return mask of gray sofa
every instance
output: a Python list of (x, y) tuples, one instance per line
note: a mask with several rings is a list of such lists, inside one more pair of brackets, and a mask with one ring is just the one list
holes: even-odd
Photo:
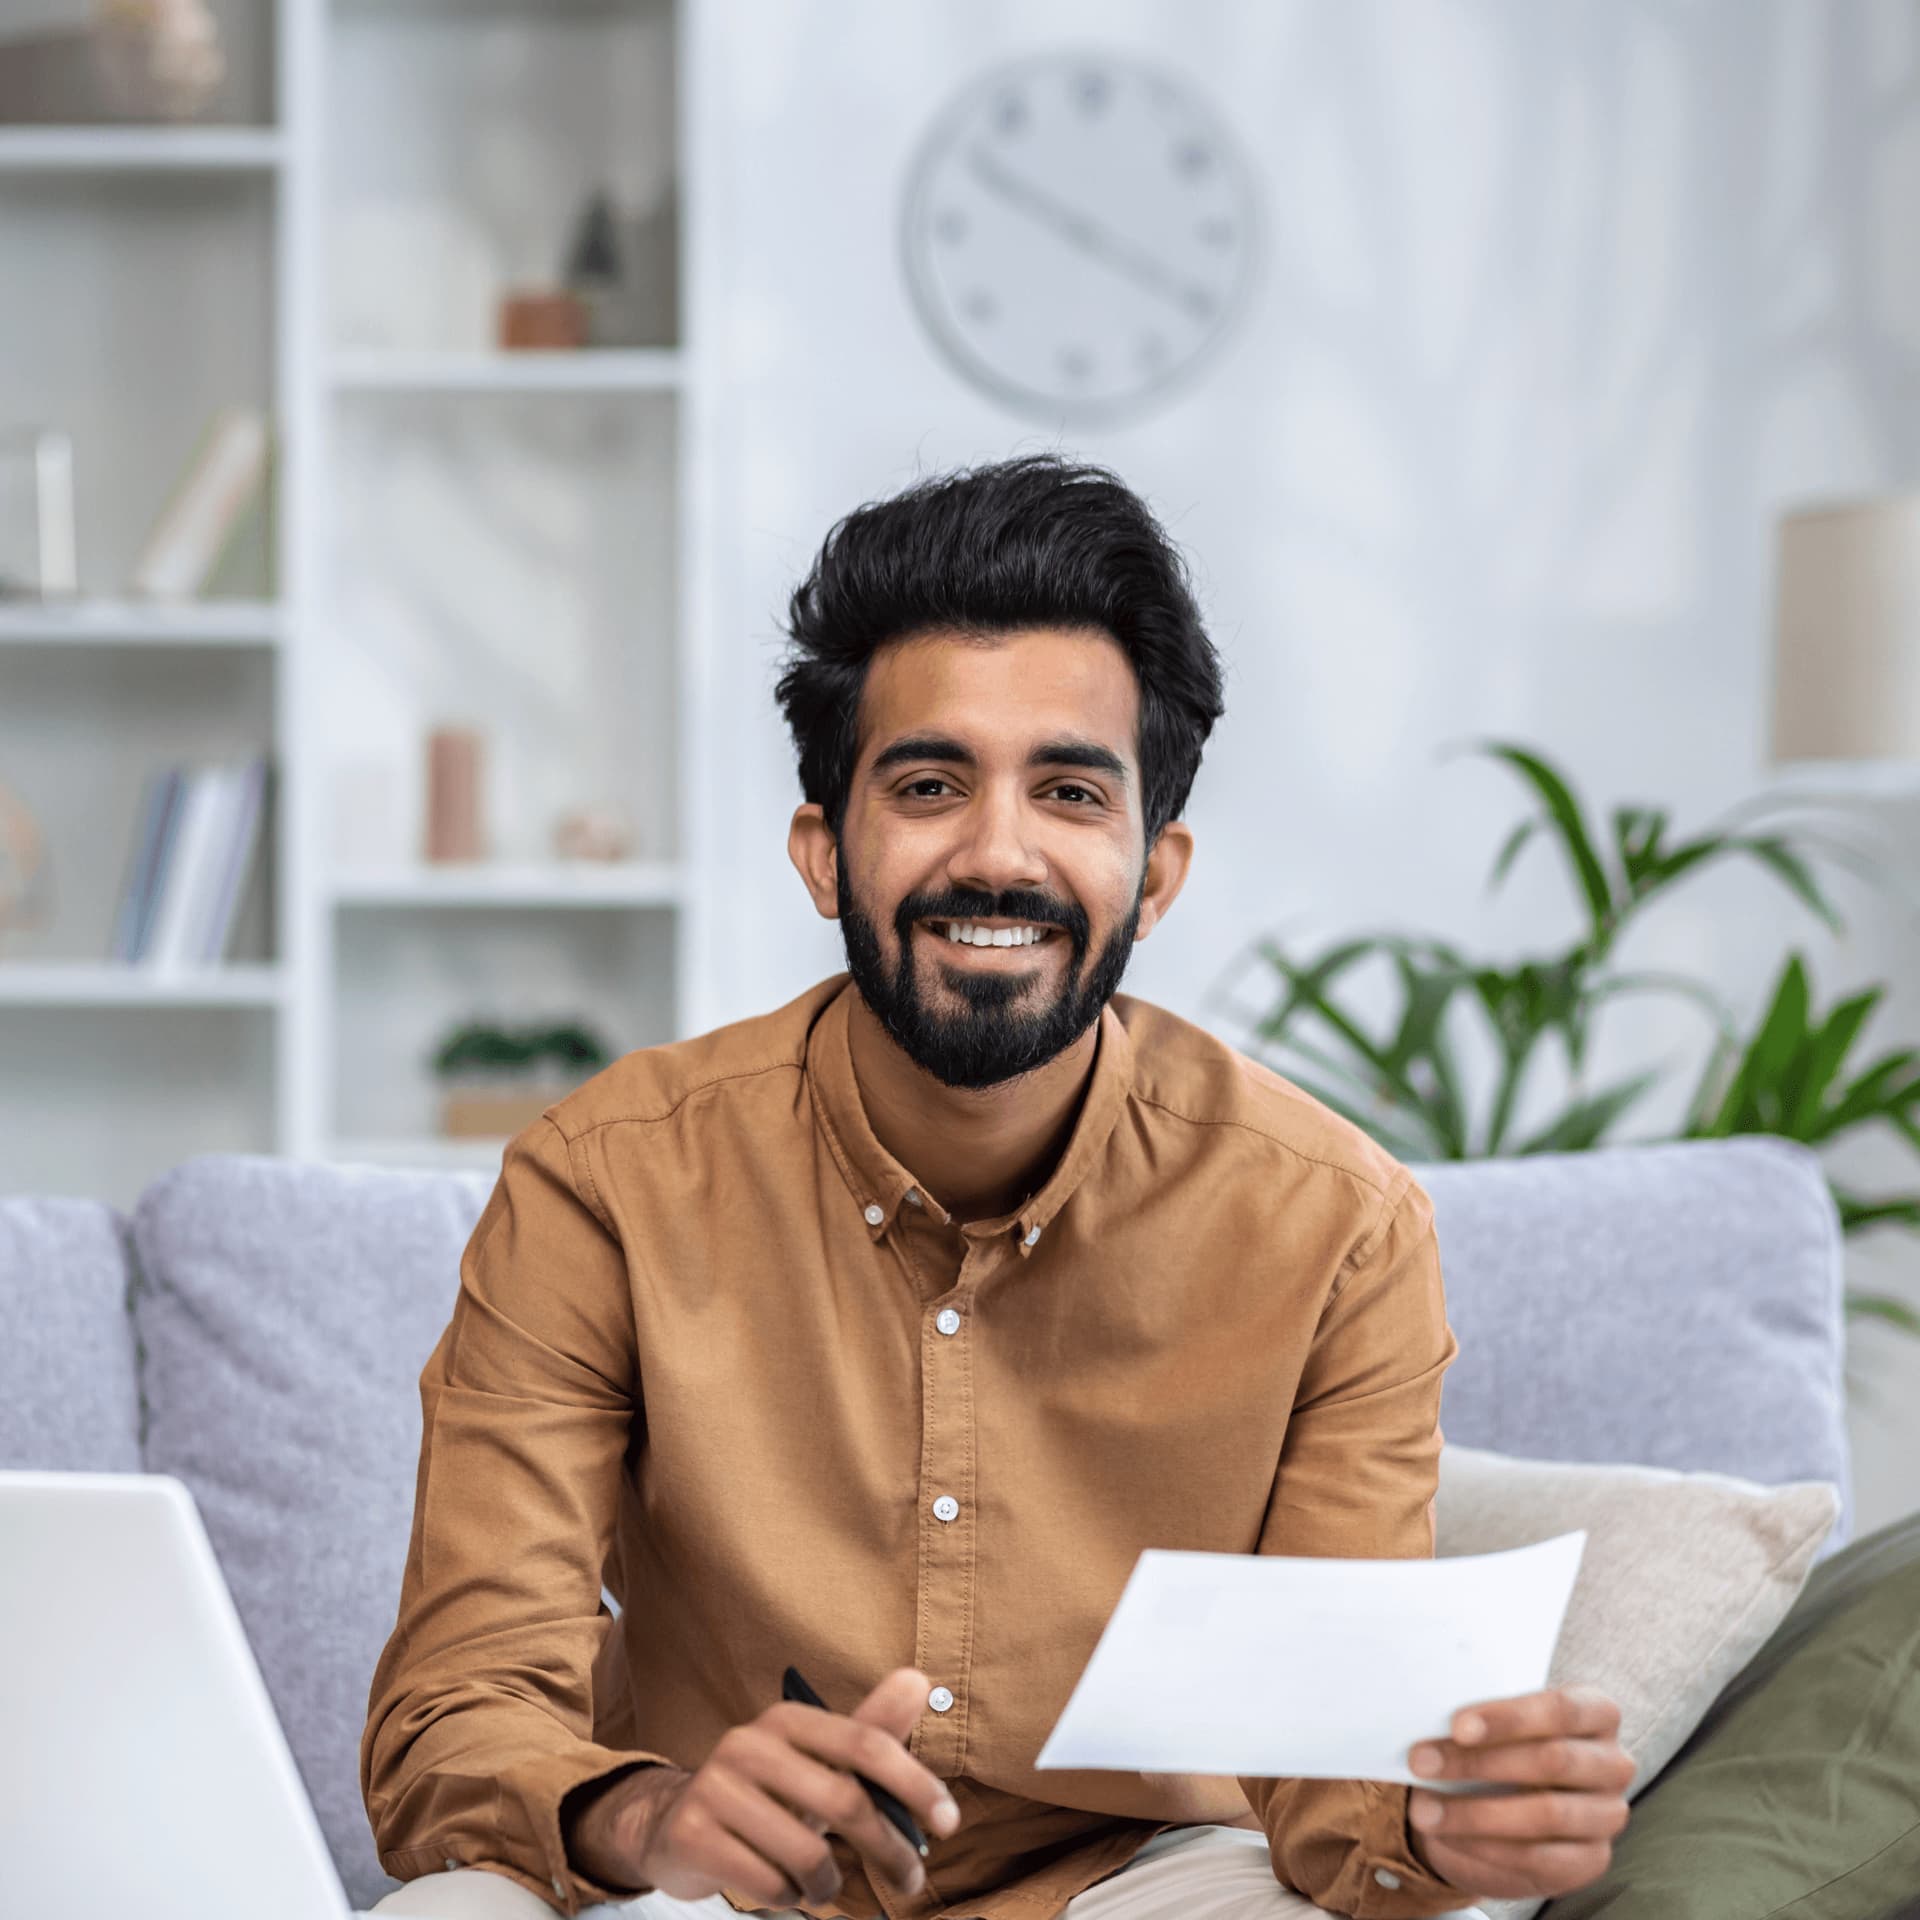
[[(365, 1909), (397, 1884), (379, 1867), (359, 1794), (355, 1761), (372, 1667), (392, 1623), (409, 1527), (419, 1440), (418, 1372), (449, 1316), (462, 1248), (492, 1183), (485, 1176), (310, 1165), (262, 1157), (202, 1156), (155, 1180), (126, 1217), (90, 1200), (0, 1199), (0, 1467), (172, 1473), (194, 1492), (351, 1899)], [(1451, 1319), (1462, 1349), (1445, 1382), (1441, 1422), (1446, 1440), (1517, 1456), (1721, 1470), (1768, 1484), (1823, 1477), (1841, 1488), (1843, 1511), (1821, 1559), (1852, 1538), (1853, 1514), (1843, 1407), (1842, 1275), (1838, 1223), (1815, 1155), (1783, 1140), (1750, 1138), (1417, 1168), (1434, 1201)]]

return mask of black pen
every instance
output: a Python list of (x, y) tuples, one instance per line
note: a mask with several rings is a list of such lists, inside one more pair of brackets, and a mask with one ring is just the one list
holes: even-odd
[[(856, 1771), (853, 1776), (864, 1789), (875, 1806), (901, 1833), (923, 1858), (929, 1854), (928, 1844), (906, 1806), (888, 1790)], [(813, 1690), (795, 1666), (787, 1666), (783, 1678), (783, 1698), (826, 1710), (826, 1704)]]

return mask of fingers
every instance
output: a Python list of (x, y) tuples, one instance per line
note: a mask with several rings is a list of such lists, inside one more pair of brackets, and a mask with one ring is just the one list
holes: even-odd
[[(924, 1873), (918, 1852), (876, 1807), (852, 1772), (822, 1763), (790, 1743), (790, 1737), (769, 1739), (761, 1778), (766, 1787), (804, 1816), (804, 1809), (822, 1817), (825, 1825), (842, 1834), (868, 1861), (896, 1885), (917, 1892)], [(856, 1770), (876, 1777), (862, 1764)]]
[[(699, 1861), (702, 1873), (721, 1886), (751, 1895), (771, 1907), (790, 1907), (799, 1899), (813, 1898), (792, 1874), (784, 1870), (755, 1846), (737, 1836), (729, 1823), (723, 1823), (701, 1802), (690, 1800), (675, 1813), (683, 1844)], [(832, 1888), (817, 1897), (821, 1904), (838, 1888), (839, 1876), (834, 1872)]]
[[(783, 1733), (833, 1765), (856, 1770), (901, 1799), (925, 1833), (948, 1837), (959, 1825), (960, 1813), (943, 1781), (909, 1753), (905, 1744), (924, 1708), (929, 1685), (926, 1674), (912, 1668), (900, 1668), (887, 1675), (849, 1715), (840, 1717), (790, 1702), (770, 1711)], [(889, 1835), (898, 1831), (873, 1808), (874, 1816)], [(809, 1730), (803, 1741), (797, 1729)]]
[[(1410, 1752), (1409, 1767), (1424, 1778), (1475, 1779), (1523, 1784), (1557, 1785), (1624, 1794), (1637, 1769), (1630, 1755), (1612, 1741), (1554, 1738), (1503, 1743), (1495, 1747), (1462, 1746), (1451, 1740), (1422, 1742)], [(1429, 1749), (1436, 1755), (1438, 1764), (1430, 1768), (1421, 1764), (1421, 1755)]]
[[(1455, 1845), (1483, 1838), (1514, 1841), (1609, 1840), (1625, 1828), (1628, 1816), (1627, 1803), (1613, 1796), (1543, 1790), (1496, 1796), (1461, 1796), (1425, 1794), (1416, 1789), (1410, 1796), (1409, 1817), (1416, 1830)], [(1430, 1822), (1425, 1816), (1430, 1809), (1435, 1816)]]
[(1607, 1871), (1613, 1856), (1608, 1841), (1553, 1840), (1516, 1840), (1479, 1836), (1447, 1841), (1448, 1868), (1457, 1876), (1454, 1853), (1466, 1856), (1488, 1869), (1485, 1878), (1474, 1877), (1477, 1896), (1505, 1897), (1538, 1893), (1547, 1887), (1569, 1890), (1587, 1885)]
[(1608, 1738), (1618, 1733), (1621, 1709), (1614, 1700), (1598, 1687), (1576, 1684), (1494, 1701), (1475, 1703), (1454, 1714), (1451, 1731), (1455, 1740), (1467, 1745), (1486, 1745), (1515, 1740), (1534, 1740), (1566, 1735)]
[(847, 1717), (879, 1726), (905, 1744), (925, 1707), (932, 1684), (928, 1676), (915, 1667), (896, 1668), (881, 1680)]

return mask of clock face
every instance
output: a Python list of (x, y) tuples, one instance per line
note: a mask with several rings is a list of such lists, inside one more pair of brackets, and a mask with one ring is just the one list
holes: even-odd
[(1254, 199), (1250, 172), (1219, 122), (1193, 92), (1152, 67), (1107, 54), (1032, 57), (992, 72), (963, 92), (928, 133), (908, 181), (902, 235), (907, 280), (919, 315), (942, 351), (964, 375), (995, 396), (1048, 418), (1108, 419), (1140, 410), (1181, 382), (1221, 339), (1245, 295), (1254, 255)]

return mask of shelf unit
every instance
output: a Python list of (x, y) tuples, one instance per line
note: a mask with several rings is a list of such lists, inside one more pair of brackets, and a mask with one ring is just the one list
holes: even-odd
[[(496, 1168), (502, 1143), (436, 1137), (431, 1044), (463, 1018), (588, 1019), (617, 1052), (685, 1032), (701, 902), (690, 876), (699, 840), (687, 745), (697, 731), (704, 409), (685, 242), (694, 0), (254, 0), (261, 123), (174, 127), (0, 127), (0, 272), (36, 287), (35, 313), (0, 314), (0, 424), (61, 424), (75, 436), (84, 590), (72, 604), (0, 604), (0, 780), (23, 794), (53, 847), (57, 905), (47, 925), (0, 934), (0, 1191), (84, 1193), (126, 1205), (150, 1178), (197, 1150), (253, 1151), (394, 1165)], [(269, 751), (279, 777), (251, 900), (226, 965), (172, 972), (102, 960), (142, 781), (156, 766)], [(122, 586), (140, 537), (213, 407), (238, 400), (270, 411), (278, 441), (273, 510), (256, 569), (224, 598), (180, 607), (129, 600)], [(655, 219), (627, 230), (672, 315), (649, 344), (561, 353), (492, 350), (492, 294), (555, 275), (587, 191), (604, 184)], [(426, 731), (465, 722), (486, 735), (491, 859), (444, 867), (419, 860)], [(609, 864), (553, 858), (554, 822), (573, 807), (616, 808), (635, 830), (631, 857)], [(486, 300), (432, 246), (448, 234), (491, 265)], [(134, 315), (155, 321), (135, 367), (122, 349)]]

